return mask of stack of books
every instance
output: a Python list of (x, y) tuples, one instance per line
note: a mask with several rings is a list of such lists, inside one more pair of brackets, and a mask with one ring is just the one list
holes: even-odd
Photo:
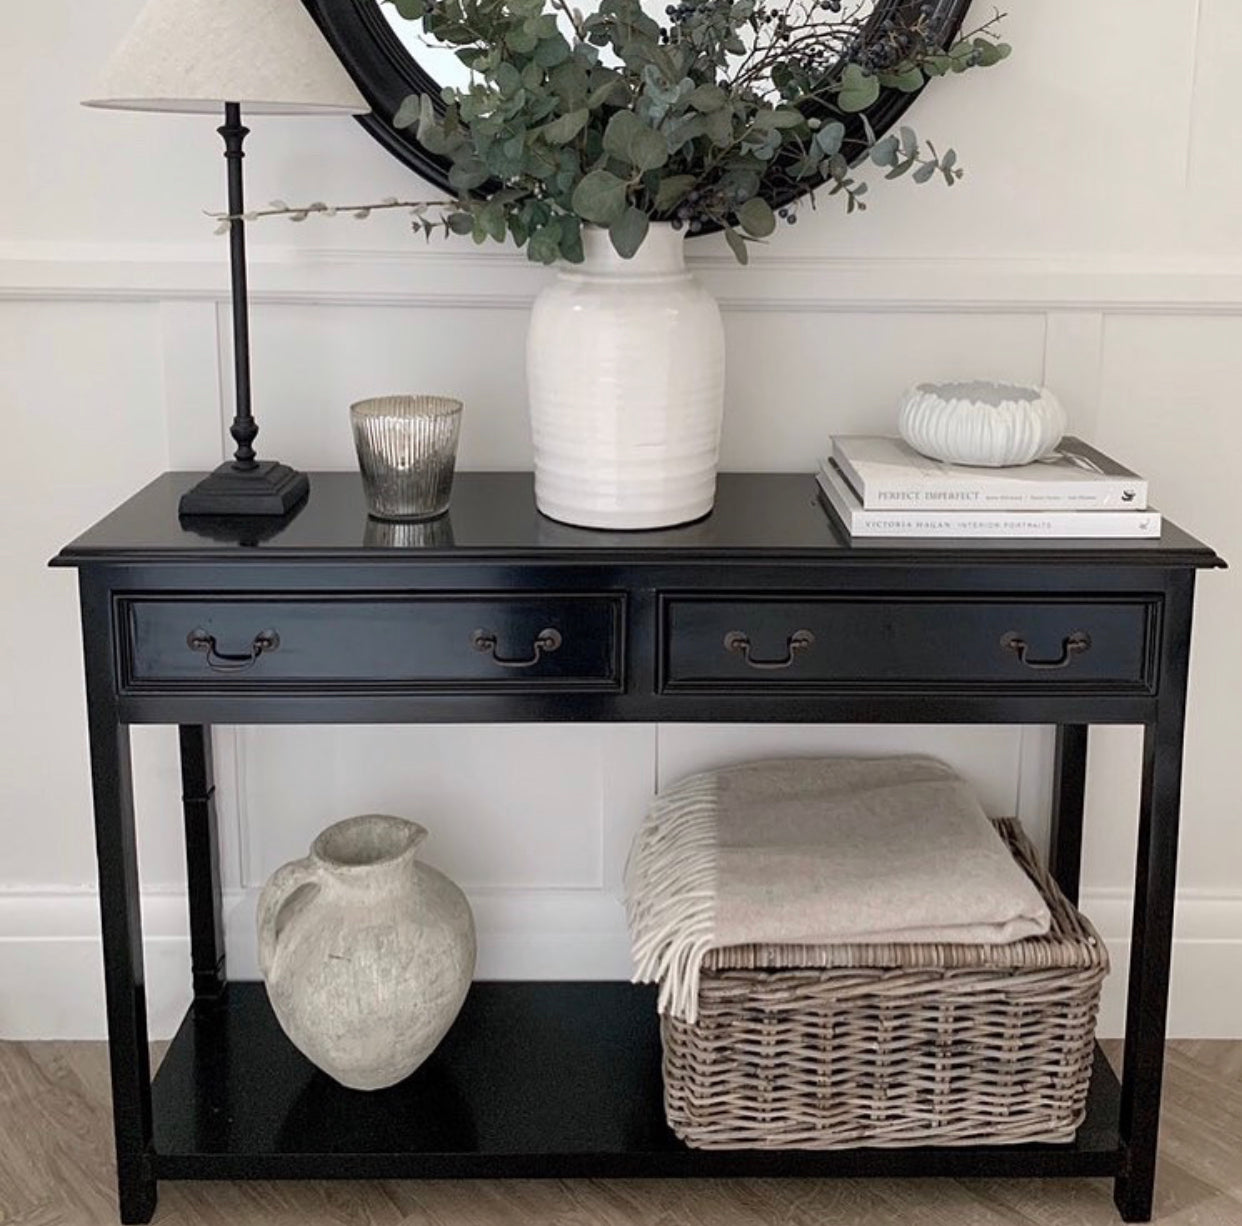
[(1148, 482), (1075, 437), (1065, 437), (1054, 456), (1022, 467), (976, 468), (942, 463), (920, 455), (899, 438), (875, 436), (844, 436), (833, 439), (831, 454), (822, 462), (818, 478), (826, 505), (850, 536), (909, 538), (1159, 538), (1162, 528), (1161, 515), (1148, 508)]

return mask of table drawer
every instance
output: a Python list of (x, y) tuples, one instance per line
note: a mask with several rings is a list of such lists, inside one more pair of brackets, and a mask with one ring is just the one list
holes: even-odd
[(120, 600), (122, 688), (275, 688), (299, 685), (402, 689), (444, 686), (491, 689), (590, 689), (613, 691), (620, 688), (624, 595), (607, 593), (595, 595), (488, 594), (204, 599), (135, 597)]
[(667, 598), (663, 602), (663, 688), (716, 687), (739, 690), (803, 685), (890, 688), (895, 684), (952, 686), (958, 684), (1019, 688), (1077, 685), (1154, 691), (1155, 637), (1159, 607), (1157, 599), (1058, 600), (1049, 598), (994, 600), (828, 597), (789, 599)]

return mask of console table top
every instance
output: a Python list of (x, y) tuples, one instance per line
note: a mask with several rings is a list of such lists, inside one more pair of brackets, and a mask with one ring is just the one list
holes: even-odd
[(820, 500), (814, 476), (807, 474), (721, 473), (715, 510), (702, 521), (674, 529), (638, 532), (607, 532), (570, 527), (545, 518), (537, 512), (530, 472), (462, 472), (457, 476), (450, 513), (433, 527), (406, 533), (420, 542), (394, 545), (392, 532), (368, 519), (360, 477), (352, 472), (313, 473), (309, 499), (286, 520), (178, 520), (179, 496), (204, 475), (199, 473), (164, 473), (61, 551), (53, 566), (159, 561), (200, 562), (263, 559), (387, 560), (477, 558), (618, 562), (738, 558), (925, 565), (941, 563), (1079, 563), (1206, 568), (1225, 565), (1214, 551), (1166, 519), (1162, 538), (1151, 540), (1022, 540), (962, 539), (853, 541), (837, 527)]

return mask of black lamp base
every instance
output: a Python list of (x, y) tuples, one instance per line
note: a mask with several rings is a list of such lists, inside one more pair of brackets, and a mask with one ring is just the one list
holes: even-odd
[(279, 462), (263, 461), (248, 469), (239, 469), (232, 463), (226, 463), (184, 494), (178, 510), (182, 516), (285, 516), (309, 495), (309, 481), (307, 476)]

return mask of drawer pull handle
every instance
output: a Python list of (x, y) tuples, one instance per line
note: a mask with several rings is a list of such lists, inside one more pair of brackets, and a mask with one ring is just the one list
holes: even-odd
[(540, 632), (534, 641), (532, 657), (525, 659), (508, 659), (497, 655), (498, 641), (497, 635), (481, 629), (474, 632), (471, 639), (471, 644), (476, 651), (489, 655), (496, 664), (504, 668), (519, 669), (529, 668), (538, 664), (545, 654), (550, 654), (556, 651), (562, 646), (563, 640), (561, 633), (553, 628), (546, 628)]
[(218, 650), (216, 638), (200, 627), (187, 635), (187, 645), (193, 651), (205, 653), (209, 667), (217, 672), (230, 673), (242, 672), (252, 668), (265, 653), (275, 652), (280, 646), (280, 637), (274, 630), (265, 630), (256, 635), (247, 654), (224, 653)]
[(786, 669), (794, 665), (797, 654), (811, 648), (815, 642), (815, 637), (810, 630), (798, 630), (787, 638), (787, 655), (781, 660), (757, 660), (751, 655), (752, 647), (750, 637), (742, 631), (731, 631), (725, 635), (724, 646), (727, 651), (742, 655), (748, 666), (755, 669), (772, 671)]
[(1034, 670), (1054, 670), (1066, 668), (1075, 656), (1085, 653), (1091, 646), (1090, 636), (1084, 631), (1076, 631), (1063, 638), (1061, 657), (1048, 660), (1038, 660), (1028, 657), (1028, 642), (1015, 631), (1010, 631), (1003, 635), (1000, 641), (1002, 648), (1013, 651), (1022, 665)]

